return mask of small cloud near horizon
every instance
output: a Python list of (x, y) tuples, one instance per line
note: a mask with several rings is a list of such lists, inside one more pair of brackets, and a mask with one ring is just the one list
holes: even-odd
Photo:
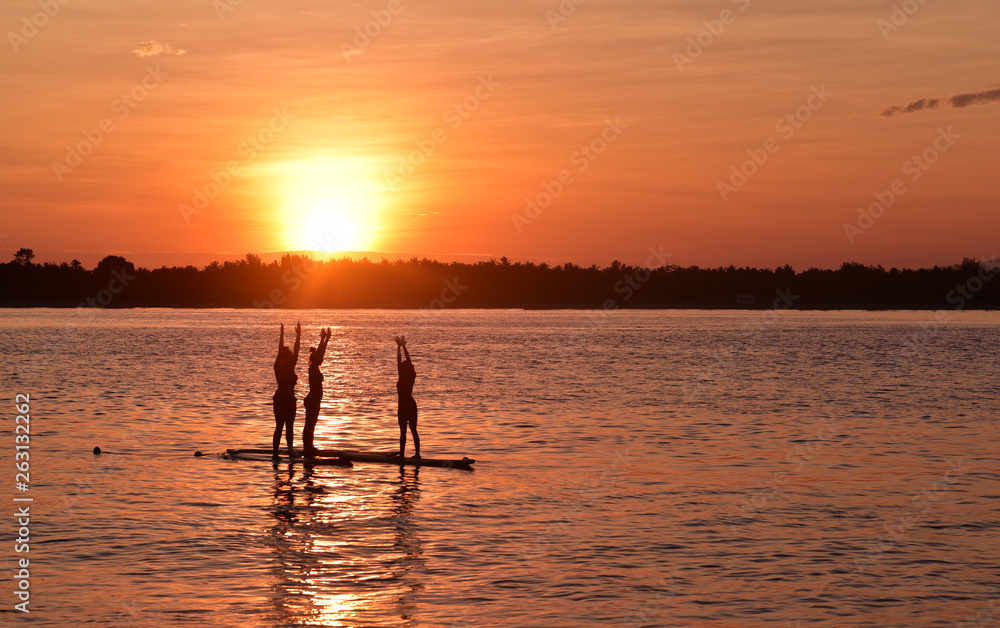
[(954, 108), (962, 108), (976, 104), (985, 104), (1000, 101), (1000, 88), (978, 92), (970, 92), (952, 95), (943, 98), (919, 99), (902, 106), (896, 105), (884, 108), (877, 114), (882, 117), (886, 117), (928, 109), (938, 109), (945, 105)]
[(157, 56), (161, 54), (180, 56), (187, 52), (183, 49), (175, 50), (168, 44), (161, 44), (152, 39), (148, 41), (139, 43), (137, 47), (130, 51), (138, 57)]

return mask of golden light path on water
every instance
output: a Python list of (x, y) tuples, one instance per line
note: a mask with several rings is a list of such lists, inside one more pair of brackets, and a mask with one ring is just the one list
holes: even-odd
[[(378, 484), (372, 493), (359, 489), (356, 482), (326, 474), (318, 468), (297, 468), (293, 465), (274, 474), (274, 494), (270, 514), (277, 521), (268, 531), (264, 543), (275, 548), (281, 565), (280, 578), (273, 586), (276, 598), (284, 601), (276, 607), (289, 624), (354, 627), (359, 617), (393, 614), (405, 620), (412, 611), (407, 608), (415, 602), (413, 595), (424, 587), (419, 577), (414, 579), (407, 573), (421, 567), (421, 543), (411, 518), (420, 494), (420, 468), (398, 469), (398, 481)], [(353, 548), (362, 543), (382, 547), (381, 566), (373, 565), (370, 554), (357, 554)], [(331, 417), (324, 429), (318, 432), (317, 439), (336, 433), (337, 427), (347, 427), (347, 419)], [(373, 583), (366, 594), (335, 592), (346, 584), (350, 587), (367, 582)], [(334, 407), (344, 400), (330, 399), (330, 405)]]

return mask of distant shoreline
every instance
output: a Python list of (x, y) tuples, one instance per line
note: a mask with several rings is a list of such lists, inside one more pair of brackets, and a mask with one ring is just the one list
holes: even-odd
[(373, 262), (368, 259), (321, 261), (289, 255), (267, 264), (253, 254), (238, 262), (213, 263), (205, 267), (139, 268), (121, 256), (107, 256), (91, 271), (78, 264), (33, 264), (31, 249), (22, 249), (11, 263), (0, 264), (0, 307), (118, 308), (349, 309), (423, 310), (468, 309), (579, 310), (589, 311), (690, 309), (767, 311), (772, 310), (981, 310), (1000, 309), (1000, 269), (995, 261), (965, 258), (955, 266), (900, 270), (845, 262), (838, 270), (778, 268), (706, 268), (665, 265), (646, 268), (613, 262), (609, 267), (512, 263), (505, 258), (470, 264), (419, 259)]

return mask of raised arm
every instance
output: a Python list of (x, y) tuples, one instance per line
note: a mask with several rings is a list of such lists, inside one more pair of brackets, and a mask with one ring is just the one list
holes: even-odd
[(296, 364), (299, 355), (301, 335), (301, 324), (297, 322), (296, 327), (296, 338), (293, 351), (293, 356), (292, 365)]
[(278, 351), (275, 362), (276, 367), (279, 362), (282, 352), (281, 350), (284, 346), (284, 328), (283, 323), (281, 323), (279, 340)]
[(332, 330), (328, 328), (329, 329), (323, 330), (321, 328), (321, 339), (315, 353), (314, 359), (316, 364), (320, 364), (324, 359), (328, 343), (332, 334)]
[[(406, 351), (405, 344), (405, 336), (394, 336), (394, 339), (397, 345), (397, 365), (403, 361), (402, 357), (402, 353)], [(410, 359), (407, 352), (406, 357), (407, 361)]]

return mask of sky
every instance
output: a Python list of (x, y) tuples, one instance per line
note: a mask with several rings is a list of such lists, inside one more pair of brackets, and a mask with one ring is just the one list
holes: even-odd
[(917, 268), (998, 256), (996, 156), (1000, 143), (999, 3), (965, 0), (717, 0), (511, 0), (501, 3), (412, 0), (339, 1), (279, 0), (6, 0), (0, 8), (0, 120), (0, 255), (6, 260), (22, 246), (36, 251), (36, 262), (80, 260), (89, 268), (105, 254), (120, 254), (148, 268), (294, 250), (355, 251), (446, 259), (501, 258), (550, 262), (659, 264), (834, 268), (846, 261)]

